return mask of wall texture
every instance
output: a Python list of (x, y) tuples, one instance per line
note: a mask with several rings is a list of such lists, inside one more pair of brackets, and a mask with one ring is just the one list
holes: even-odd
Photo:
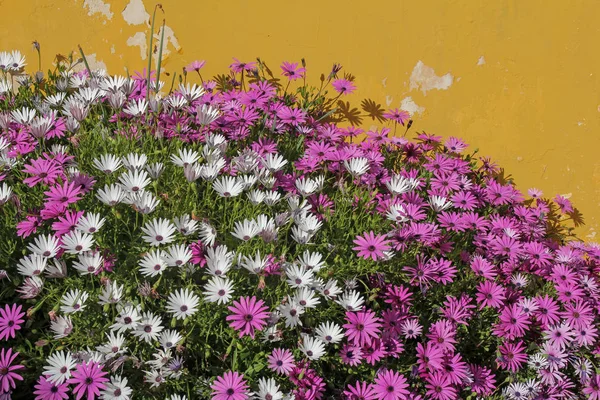
[[(566, 195), (583, 214), (585, 225), (576, 231), (581, 237), (594, 241), (600, 222), (600, 89), (600, 53), (596, 50), (600, 39), (600, 26), (595, 18), (600, 12), (600, 2), (571, 0), (567, 2), (534, 0), (458, 1), (353, 0), (339, 1), (307, 0), (300, 2), (229, 0), (163, 0), (167, 44), (165, 70), (173, 72), (195, 59), (207, 60), (203, 76), (225, 72), (233, 56), (249, 62), (260, 56), (276, 71), (281, 61), (307, 60), (308, 78), (316, 83), (320, 73), (329, 71), (333, 62), (339, 62), (355, 76), (359, 90), (349, 100), (360, 108), (361, 100), (367, 98), (387, 108), (401, 107), (415, 113), (413, 129), (442, 135), (463, 137), (483, 155), (491, 156), (512, 175), (523, 192), (532, 186), (542, 189), (547, 196)], [(110, 73), (123, 74), (125, 65), (132, 71), (146, 67), (148, 21), (157, 1), (151, 0), (0, 0), (0, 50), (19, 49), (27, 55), (30, 70), (37, 70), (37, 57), (30, 44), (34, 39), (41, 43), (43, 70), (50, 68), (56, 53), (67, 53), (81, 44), (95, 67), (106, 67)], [(361, 122), (366, 128), (378, 122), (365, 114)]]

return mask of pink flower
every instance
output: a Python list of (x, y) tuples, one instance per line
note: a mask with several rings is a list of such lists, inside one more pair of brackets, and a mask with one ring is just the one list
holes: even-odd
[(218, 377), (211, 386), (212, 391), (212, 400), (244, 400), (248, 398), (248, 386), (242, 375), (236, 372), (228, 371), (223, 374), (223, 376)]
[(269, 315), (266, 311), (268, 309), (265, 305), (264, 301), (258, 300), (254, 297), (241, 297), (239, 301), (234, 301), (232, 306), (227, 307), (233, 314), (226, 317), (226, 321), (232, 321), (229, 326), (240, 331), (239, 336), (250, 335), (253, 339), (254, 337), (255, 330), (260, 330), (267, 324), (266, 321)]
[(332, 85), (337, 92), (341, 94), (345, 94), (345, 95), (353, 93), (356, 89), (356, 87), (351, 81), (344, 79), (337, 79), (332, 82)]
[(401, 110), (397, 109), (387, 111), (387, 112), (383, 114), (383, 117), (396, 122), (399, 123), (404, 126), (406, 121), (410, 120), (410, 115), (407, 111)]
[(18, 352), (13, 353), (11, 348), (7, 349), (2, 348), (0, 351), (0, 394), (4, 392), (8, 392), (11, 388), (14, 389), (16, 388), (15, 380), (23, 380), (23, 378), (18, 374), (13, 371), (25, 368), (21, 365), (11, 365), (15, 359), (19, 354)]
[(104, 376), (108, 374), (102, 370), (103, 366), (93, 361), (89, 361), (78, 364), (75, 371), (73, 371), (72, 376), (66, 383), (76, 385), (73, 389), (73, 394), (75, 394), (77, 400), (81, 399), (82, 397), (86, 396), (86, 400), (94, 400), (96, 396), (100, 396), (100, 391), (106, 388), (105, 382), (110, 380)]
[(0, 340), (8, 340), (8, 337), (15, 338), (16, 331), (21, 329), (21, 325), (24, 321), (22, 318), (26, 315), (22, 311), (21, 313), (22, 305), (12, 304), (12, 309), (9, 304), (6, 304), (4, 309), (0, 308)]
[(402, 375), (394, 371), (387, 370), (377, 375), (377, 376), (374, 382), (373, 388), (378, 400), (395, 400), (406, 399), (409, 394), (406, 378)]
[(202, 69), (206, 62), (205, 60), (200, 60), (202, 61), (196, 60), (195, 60), (185, 67), (185, 70), (188, 72), (197, 72), (201, 69)]
[(390, 250), (389, 241), (385, 239), (385, 236), (381, 235), (376, 235), (371, 231), (367, 233), (364, 233), (363, 236), (359, 236), (353, 241), (357, 246), (352, 249), (358, 252), (357, 256), (366, 259), (370, 258), (374, 261), (385, 257), (385, 252)]
[(358, 399), (367, 400), (377, 400), (378, 398), (375, 392), (373, 385), (366, 382), (357, 381), (354, 386), (349, 384), (346, 389), (343, 393), (345, 400), (354, 400)]
[(346, 319), (347, 323), (342, 326), (346, 329), (346, 335), (356, 346), (361, 346), (370, 344), (372, 339), (377, 337), (380, 332), (381, 323), (380, 322), (380, 318), (376, 317), (375, 312), (368, 310), (356, 312), (346, 312)]
[(294, 366), (294, 358), (292, 353), (287, 349), (279, 349), (274, 349), (272, 353), (268, 357), (269, 368), (275, 372), (282, 375), (288, 375)]
[(302, 123), (306, 122), (306, 113), (302, 110), (297, 108), (283, 107), (277, 111), (277, 117), (283, 122), (289, 124), (293, 126), (297, 126)]
[(44, 376), (40, 376), (37, 384), (35, 387), (36, 391), (33, 392), (38, 396), (34, 400), (57, 400), (68, 399), (69, 397), (68, 393), (69, 389), (67, 383), (59, 384), (54, 383), (47, 380)]
[(300, 79), (298, 78), (303, 78), (306, 70), (302, 67), (298, 68), (298, 63), (295, 63), (283, 62), (281, 66), (282, 71), (283, 69), (282, 75), (287, 76), (290, 81)]

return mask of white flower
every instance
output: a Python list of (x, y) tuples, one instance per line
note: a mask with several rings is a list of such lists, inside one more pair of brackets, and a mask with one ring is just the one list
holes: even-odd
[(256, 395), (258, 399), (263, 400), (279, 400), (283, 399), (283, 393), (280, 391), (280, 387), (273, 378), (260, 378), (258, 384), (259, 391)]
[(161, 324), (162, 321), (160, 317), (156, 316), (150, 312), (146, 312), (142, 314), (142, 318), (137, 326), (133, 331), (133, 335), (149, 343), (153, 340), (157, 339), (159, 334), (164, 328)]
[(395, 204), (391, 205), (386, 215), (387, 219), (393, 221), (401, 223), (408, 221), (408, 219), (406, 216), (406, 212), (403, 206), (399, 204)]
[(204, 104), (196, 108), (197, 116), (197, 120), (200, 125), (207, 125), (211, 123), (216, 120), (219, 116), (219, 109)]
[(123, 157), (122, 158), (122, 162), (125, 167), (128, 170), (132, 172), (135, 170), (142, 170), (146, 165), (148, 160), (146, 154), (130, 153)]
[(161, 345), (164, 349), (170, 349), (176, 347), (177, 345), (183, 338), (179, 332), (172, 330), (166, 330), (160, 334), (159, 341)]
[(140, 98), (142, 99), (133, 100), (129, 103), (127, 107), (125, 107), (123, 111), (127, 114), (128, 114), (135, 117), (135, 116), (139, 116), (145, 113), (147, 109), (148, 105), (148, 103), (145, 98)]
[(76, 362), (73, 358), (70, 352), (66, 352), (62, 351), (57, 351), (48, 356), (47, 360), (47, 364), (44, 368), (43, 374), (47, 380), (58, 385), (63, 383), (71, 377), (71, 372), (76, 366)]
[(270, 342), (273, 343), (279, 341), (281, 341), (281, 335), (278, 334), (278, 330), (277, 326), (273, 326), (263, 330), (263, 336), (262, 341), (266, 343), (266, 342)]
[(250, 272), (253, 274), (258, 274), (266, 267), (267, 258), (262, 259), (260, 255), (260, 251), (257, 251), (254, 259), (249, 257), (243, 256), (240, 264)]
[(165, 260), (168, 266), (175, 267), (180, 267), (186, 264), (190, 261), (193, 256), (192, 252), (187, 245), (183, 244), (173, 245), (168, 248), (167, 253)]
[(296, 179), (295, 184), (296, 187), (302, 196), (307, 197), (316, 192), (318, 188), (318, 183), (314, 180), (308, 177), (304, 177)]
[(232, 294), (234, 290), (232, 282), (227, 278), (221, 278), (217, 276), (213, 276), (209, 281), (204, 287), (204, 293), (203, 291), (205, 301), (210, 302), (215, 302), (218, 304), (226, 304), (231, 300)]
[(256, 222), (253, 220), (244, 219), (243, 221), (239, 221), (235, 222), (234, 231), (230, 233), (235, 237), (243, 241), (249, 241), (260, 232), (259, 228)]
[(122, 167), (122, 163), (120, 158), (112, 154), (105, 154), (100, 156), (100, 158), (95, 158), (93, 161), (95, 167), (106, 174), (110, 174), (116, 171)]
[(346, 169), (352, 176), (357, 177), (362, 175), (366, 173), (369, 169), (369, 160), (364, 157), (356, 157), (348, 160), (344, 160), (344, 165)]
[(213, 246), (216, 238), (217, 232), (215, 228), (207, 222), (201, 222), (200, 225), (200, 230), (199, 234), (200, 238), (205, 245), (208, 246)]
[(102, 345), (95, 347), (98, 351), (105, 354), (110, 357), (118, 355), (124, 353), (127, 349), (123, 346), (125, 341), (125, 337), (120, 333), (114, 334), (116, 333), (112, 332), (106, 333), (106, 335), (108, 342)]
[(336, 297), (337, 297), (338, 294), (342, 292), (342, 289), (338, 287), (338, 285), (336, 280), (331, 279), (321, 288), (319, 288), (319, 292), (325, 297), (328, 299), (332, 299)]
[(135, 193), (130, 193), (128, 197), (125, 200), (129, 199), (135, 207), (137, 211), (143, 214), (148, 214), (154, 211), (160, 202), (151, 192), (144, 191), (140, 191)]
[(176, 319), (184, 319), (192, 315), (197, 312), (198, 308), (197, 307), (200, 299), (197, 296), (187, 289), (180, 290), (170, 294), (166, 308), (168, 312), (173, 313)]
[(198, 222), (194, 220), (187, 214), (180, 217), (175, 217), (173, 221), (176, 227), (178, 232), (186, 236), (188, 236), (194, 233), (198, 230)]
[(20, 274), (24, 276), (35, 276), (39, 275), (46, 269), (47, 265), (47, 258), (41, 256), (36, 254), (31, 254), (20, 259), (17, 269)]
[(297, 226), (293, 226), (291, 229), (292, 235), (292, 239), (298, 243), (299, 244), (308, 244), (310, 240), (314, 235), (304, 230), (303, 230)]
[(59, 241), (55, 236), (51, 235), (40, 235), (35, 238), (33, 243), (29, 244), (26, 248), (33, 253), (39, 255), (43, 257), (50, 258), (54, 257), (58, 252), (60, 248)]
[(130, 400), (133, 391), (128, 385), (128, 379), (119, 375), (114, 375), (110, 378), (110, 382), (105, 382), (105, 388), (101, 392), (99, 397), (103, 400)]
[(140, 267), (140, 272), (145, 276), (155, 277), (156, 276), (163, 273), (163, 272), (168, 266), (165, 260), (166, 256), (165, 252), (157, 250), (152, 250), (147, 253), (139, 263)]
[(103, 189), (99, 189), (96, 196), (101, 202), (112, 207), (123, 201), (126, 195), (126, 193), (120, 185), (114, 184), (109, 185), (105, 185)]
[(359, 292), (353, 290), (351, 291), (344, 292), (340, 298), (334, 301), (340, 305), (347, 311), (359, 311), (364, 303), (364, 299), (361, 297)]
[(73, 327), (72, 322), (69, 316), (64, 317), (62, 316), (57, 316), (54, 321), (51, 321), (50, 328), (54, 333), (54, 339), (58, 339), (66, 337), (72, 332)]
[(195, 150), (183, 149), (178, 150), (178, 155), (171, 155), (171, 160), (175, 165), (183, 168), (189, 165), (196, 163), (200, 156)]
[(268, 169), (272, 173), (278, 171), (286, 165), (288, 161), (284, 159), (281, 155), (277, 154), (269, 154), (261, 160), (264, 167)]
[(527, 392), (527, 388), (525, 384), (518, 382), (514, 382), (509, 385), (507, 389), (508, 398), (512, 400), (522, 400), (527, 399), (529, 398), (529, 394)]
[(340, 326), (332, 322), (324, 322), (319, 325), (315, 332), (320, 339), (325, 343), (329, 343), (334, 344), (340, 342), (344, 337), (344, 333)]
[(299, 349), (305, 354), (308, 359), (313, 360), (318, 360), (325, 352), (325, 346), (323, 342), (319, 338), (315, 338), (308, 336), (304, 336), (302, 342), (303, 343), (299, 345)]
[(146, 225), (140, 229), (146, 234), (143, 239), (152, 246), (158, 246), (164, 244), (168, 244), (174, 240), (173, 236), (177, 228), (169, 221), (167, 219), (159, 218), (160, 219), (155, 219), (145, 224)]
[(25, 57), (17, 50), (13, 50), (11, 53), (11, 62), (7, 65), (8, 69), (15, 72), (20, 70), (25, 66), (27, 65), (25, 61)]
[(228, 272), (231, 267), (234, 256), (234, 252), (229, 252), (225, 245), (220, 245), (214, 248), (211, 247), (207, 248), (205, 257), (207, 264), (207, 272), (212, 275), (217, 277), (224, 276)]
[(123, 88), (127, 81), (127, 77), (116, 75), (114, 76), (109, 76), (99, 82), (99, 88), (106, 92), (117, 93)]
[(287, 328), (291, 327), (302, 326), (302, 321), (298, 318), (305, 312), (305, 308), (296, 303), (288, 296), (286, 304), (281, 304), (276, 308), (282, 315), (285, 319), (285, 325)]
[(544, 355), (540, 353), (533, 355), (529, 357), (528, 364), (529, 367), (537, 371), (543, 369), (545, 369), (548, 365), (548, 361)]
[(418, 185), (419, 181), (416, 179), (411, 179), (398, 175), (393, 175), (390, 180), (386, 185), (388, 189), (392, 194), (399, 195), (410, 191), (415, 189)]
[(428, 202), (432, 209), (437, 212), (440, 212), (452, 206), (452, 202), (441, 196), (431, 196)]
[(144, 382), (149, 383), (151, 388), (154, 388), (159, 386), (165, 381), (165, 377), (163, 375), (161, 370), (152, 370), (150, 371), (144, 371), (145, 376), (144, 378)]
[(154, 162), (156, 163), (149, 164), (145, 166), (145, 169), (148, 173), (152, 179), (157, 179), (160, 177), (164, 170), (164, 164), (160, 162)]
[(265, 192), (258, 189), (255, 189), (247, 193), (248, 198), (252, 204), (257, 205), (263, 202), (266, 196)]
[(151, 183), (146, 170), (137, 170), (137, 169), (133, 171), (128, 171), (123, 174), (119, 177), (119, 182), (122, 186), (123, 189), (131, 193), (134, 193), (142, 190)]
[(321, 253), (317, 252), (312, 253), (308, 250), (305, 250), (302, 255), (298, 257), (298, 262), (304, 267), (308, 270), (312, 270), (317, 273), (326, 264), (322, 261), (323, 257)]
[(233, 197), (237, 196), (242, 192), (244, 188), (242, 183), (235, 177), (228, 176), (224, 176), (219, 179), (213, 182), (212, 186), (215, 191), (222, 197)]
[(24, 125), (28, 125), (32, 122), (36, 115), (36, 110), (26, 107), (24, 107), (19, 110), (14, 110), (10, 112), (14, 122)]
[(100, 230), (105, 223), (105, 219), (100, 216), (99, 214), (95, 213), (87, 213), (79, 219), (76, 228), (81, 231), (86, 233), (93, 234)]
[(141, 320), (137, 307), (132, 305), (128, 305), (120, 308), (119, 315), (116, 319), (116, 323), (110, 326), (111, 329), (120, 332), (124, 332), (124, 331), (137, 328), (137, 327)]
[(304, 307), (309, 308), (315, 308), (320, 302), (319, 298), (316, 296), (315, 291), (308, 287), (301, 287), (296, 290), (296, 292), (293, 297), (293, 301)]
[(124, 288), (124, 285), (119, 285), (115, 282), (107, 281), (103, 288), (102, 292), (99, 297), (99, 304), (103, 305), (108, 304), (115, 304), (119, 302), (122, 296)]
[(201, 87), (196, 84), (191, 85), (188, 83), (187, 85), (179, 84), (179, 91), (185, 98), (190, 103), (199, 98), (203, 95), (205, 91), (203, 87)]
[(10, 198), (12, 194), (12, 188), (5, 183), (1, 183), (3, 184), (0, 184), (0, 205), (1, 205), (7, 202)]
[(271, 191), (265, 191), (264, 202), (267, 205), (271, 207), (278, 203), (280, 200), (282, 196), (279, 192), (274, 190), (269, 190)]
[(300, 218), (296, 222), (299, 229), (306, 232), (311, 235), (313, 235), (320, 229), (322, 225), (322, 221), (321, 221), (315, 216), (311, 214), (306, 214)]
[(86, 307), (84, 303), (87, 299), (89, 295), (87, 292), (76, 289), (73, 289), (63, 295), (61, 301), (62, 306), (59, 308), (62, 312), (67, 314), (82, 311)]
[(66, 253), (73, 254), (78, 254), (89, 251), (92, 247), (94, 243), (94, 238), (90, 235), (79, 230), (74, 230), (62, 236), (62, 247)]
[(287, 282), (289, 286), (293, 288), (297, 288), (306, 286), (310, 286), (312, 282), (314, 277), (314, 273), (310, 270), (306, 270), (303, 266), (291, 264), (286, 268), (285, 272), (287, 276)]
[(53, 260), (53, 263), (47, 266), (45, 273), (48, 278), (57, 278), (61, 279), (67, 277), (67, 268), (66, 263), (62, 260)]
[(95, 253), (87, 252), (85, 253), (78, 254), (78, 261), (73, 262), (73, 267), (78, 270), (81, 275), (95, 274), (101, 267), (103, 262), (103, 258), (100, 253)]

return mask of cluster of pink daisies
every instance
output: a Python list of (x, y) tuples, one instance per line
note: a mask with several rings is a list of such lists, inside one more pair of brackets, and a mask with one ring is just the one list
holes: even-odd
[(342, 66), (335, 65), (320, 87), (309, 90), (303, 85), (307, 72), (305, 64), (283, 62), (279, 79), (262, 63), (234, 61), (228, 77), (213, 80), (202, 77), (203, 60), (187, 66), (184, 83), (170, 89), (154, 75), (110, 76), (104, 71), (74, 71), (67, 61), (46, 77), (22, 73), (26, 62), (18, 52), (0, 52), (0, 235), (0, 283), (0, 397), (43, 400), (147, 398), (237, 400), (308, 400), (325, 399), (374, 400), (494, 398), (519, 399), (600, 398), (600, 378), (597, 374), (600, 246), (567, 239), (561, 220), (575, 211), (562, 195), (550, 200), (533, 188), (525, 195), (502, 177), (493, 161), (470, 154), (463, 140), (419, 133), (413, 141), (393, 132), (409, 123), (409, 113), (395, 109), (384, 113), (388, 126), (369, 131), (330, 122), (339, 98), (356, 90), (353, 80), (338, 77)]

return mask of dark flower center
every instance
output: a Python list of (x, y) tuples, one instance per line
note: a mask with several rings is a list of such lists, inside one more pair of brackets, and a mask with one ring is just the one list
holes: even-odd
[(276, 365), (281, 367), (283, 364), (282, 360), (277, 360), (276, 363)]
[(188, 308), (186, 305), (182, 305), (180, 308), (180, 311), (185, 312), (189, 309)]
[(0, 369), (0, 376), (5, 375), (9, 374), (8, 373), (8, 367), (3, 367), (1, 368)]
[(144, 328), (144, 332), (148, 333), (152, 332), (152, 327), (150, 325), (146, 325)]
[(129, 317), (125, 317), (124, 320), (125, 324), (130, 324), (132, 323), (132, 319)]
[(367, 250), (372, 252), (376, 250), (374, 249), (376, 249), (374, 245), (369, 245), (367, 249)]
[(9, 321), (8, 322), (8, 326), (11, 327), (15, 325), (15, 322), (11, 320)]
[(64, 366), (60, 369), (60, 373), (63, 374), (65, 374), (68, 370), (69, 369), (65, 366)]
[(230, 396), (233, 395), (235, 392), (235, 390), (231, 388), (230, 388), (228, 389), (227, 389), (226, 393), (228, 393), (226, 394)]
[(94, 383), (94, 382), (93, 378), (89, 377), (85, 379), (85, 383), (86, 385), (90, 385)]
[(218, 295), (220, 296), (224, 296), (226, 294), (225, 290), (222, 289), (218, 291)]
[(158, 235), (155, 237), (156, 241), (162, 241), (164, 240), (163, 236), (159, 235)]
[(252, 321), (253, 320), (253, 316), (250, 314), (248, 314), (244, 316), (244, 320), (248, 322)]
[(393, 385), (392, 387), (391, 385), (387, 387), (387, 392), (392, 393), (396, 390), (395, 389)]

